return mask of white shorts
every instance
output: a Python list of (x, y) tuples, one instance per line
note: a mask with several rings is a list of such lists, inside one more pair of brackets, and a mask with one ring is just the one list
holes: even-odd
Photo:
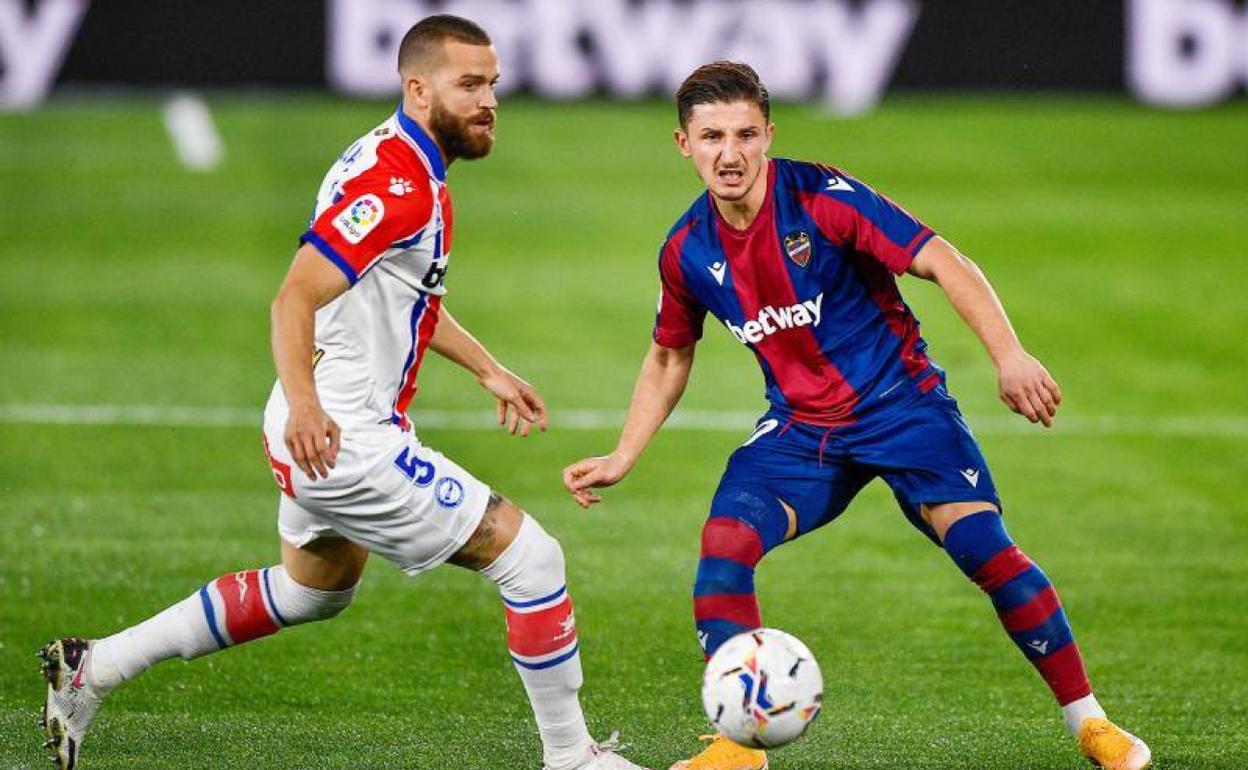
[(342, 536), (389, 560), (413, 576), (440, 565), (461, 548), (478, 527), (491, 495), (489, 487), (440, 453), (422, 445), (415, 435), (388, 424), (344, 430), (336, 465), (325, 479), (311, 480), (294, 463), (283, 442), (285, 415), (265, 415), (265, 442), (274, 476), (282, 490), (277, 523), (281, 538), (299, 548), (319, 538)]

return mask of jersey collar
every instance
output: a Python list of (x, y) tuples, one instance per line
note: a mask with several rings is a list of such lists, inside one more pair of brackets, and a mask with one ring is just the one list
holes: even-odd
[(446, 170), (441, 153), (437, 145), (418, 123), (404, 113), (401, 103), (396, 111), (396, 116), (398, 124), (403, 133), (416, 144), (421, 153), (425, 158), (432, 174), (438, 182), (445, 182), (446, 176)]

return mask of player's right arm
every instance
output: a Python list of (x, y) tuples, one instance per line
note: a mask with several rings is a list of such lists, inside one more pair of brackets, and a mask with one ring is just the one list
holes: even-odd
[(563, 473), (564, 484), (578, 504), (585, 508), (602, 500), (594, 489), (610, 486), (621, 480), (633, 467), (654, 435), (674, 409), (686, 387), (693, 362), (696, 343), (677, 348), (664, 347), (655, 341), (647, 352), (635, 385), (629, 410), (616, 447), (610, 454), (585, 459), (568, 466)]
[(305, 243), (297, 252), (289, 270), (271, 306), (271, 342), (277, 373), (289, 406), (289, 414), (284, 437), (285, 443), (296, 464), (311, 479), (326, 478), (335, 464), (340, 442), (340, 428), (321, 407), (313, 379), (315, 312), (347, 290), (349, 283), (342, 270), (328, 260), (311, 243)]
[(608, 455), (584, 459), (567, 467), (562, 475), (565, 486), (579, 505), (586, 509), (601, 499), (594, 489), (614, 485), (629, 472), (655, 434), (673, 410), (685, 390), (693, 363), (696, 344), (702, 335), (706, 309), (690, 289), (682, 264), (682, 248), (688, 233), (687, 226), (674, 232), (663, 245), (659, 255), (660, 295), (652, 343), (643, 362), (634, 390), (629, 410), (616, 448)]

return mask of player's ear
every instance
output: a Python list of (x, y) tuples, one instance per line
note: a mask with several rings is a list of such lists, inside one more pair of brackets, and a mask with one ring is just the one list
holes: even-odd
[(674, 139), (677, 146), (682, 155), (687, 158), (691, 157), (692, 153), (688, 137), (683, 129), (678, 128), (674, 130)]
[(428, 109), (431, 104), (431, 96), (429, 84), (425, 78), (419, 75), (409, 74), (404, 77), (404, 91), (408, 102), (423, 110)]
[(768, 122), (764, 131), (764, 144), (763, 151), (764, 153), (768, 151), (774, 137), (775, 125), (774, 123)]

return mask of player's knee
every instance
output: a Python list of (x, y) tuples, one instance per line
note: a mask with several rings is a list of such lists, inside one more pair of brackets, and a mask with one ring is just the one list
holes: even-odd
[(513, 540), (493, 563), (482, 570), (482, 574), (494, 581), (510, 595), (537, 599), (565, 586), (566, 559), (561, 544), (541, 527), (537, 520), (524, 513), (523, 518)]
[(752, 568), (760, 561), (765, 551), (762, 540), (757, 530), (745, 521), (734, 517), (714, 516), (707, 520), (702, 530), (700, 555), (702, 559), (724, 560)]
[(708, 544), (708, 534), (712, 536), (712, 544), (717, 536), (722, 546), (742, 548), (748, 553), (756, 543), (760, 550), (753, 562), (758, 561), (764, 554), (784, 541), (789, 529), (789, 516), (780, 501), (770, 496), (764, 496), (747, 489), (720, 489), (713, 500), (711, 515), (703, 529), (703, 550), (705, 555)]
[(920, 506), (920, 516), (932, 530), (942, 545), (944, 543), (947, 533), (958, 521), (978, 513), (991, 512), (999, 514), (999, 508), (996, 504), (985, 501), (973, 501), (969, 502), (955, 502)]
[(509, 500), (495, 492), (491, 492), (486, 508), (476, 529), (461, 549), (449, 559), (452, 564), (479, 571), (494, 563), (515, 541), (525, 517), (525, 512)]
[(269, 574), (270, 582), (267, 589), (270, 593), (270, 600), (278, 615), (278, 620), (285, 625), (291, 625), (328, 619), (337, 616), (352, 602), (359, 583), (347, 589), (336, 591), (324, 591), (301, 585), (287, 575), (285, 569), (279, 566), (271, 569)]
[(562, 581), (566, 568), (566, 560), (564, 551), (559, 541), (544, 530), (536, 520), (526, 515), (522, 529), (529, 529), (526, 533), (526, 550), (527, 568), (534, 573), (545, 577), (545, 579)]

